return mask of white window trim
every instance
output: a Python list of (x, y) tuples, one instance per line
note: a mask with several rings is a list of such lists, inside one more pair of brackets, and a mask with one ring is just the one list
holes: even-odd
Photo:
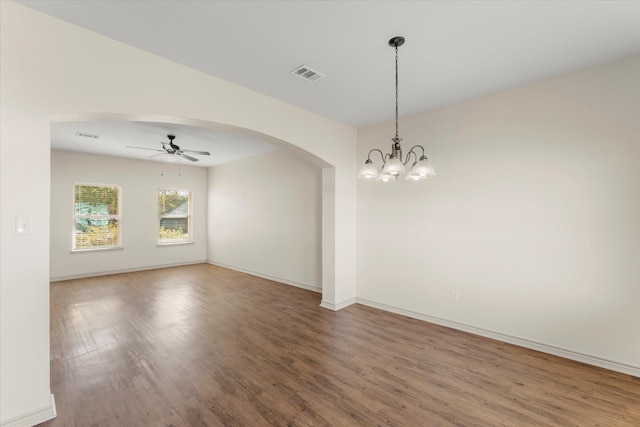
[[(72, 191), (72, 221), (71, 238), (72, 246), (71, 253), (81, 253), (119, 250), (123, 250), (122, 239), (122, 189), (121, 185), (93, 183), (77, 182), (73, 184)], [(76, 186), (112, 187), (111, 188), (118, 188), (118, 215), (76, 215), (75, 210), (75, 202)], [(81, 219), (83, 218), (108, 219), (116, 219), (118, 223), (118, 239), (116, 245), (98, 247), (76, 248), (76, 219)]]
[[(189, 211), (187, 216), (181, 215), (164, 216), (163, 218), (187, 218), (189, 233), (189, 237), (184, 239), (159, 239), (160, 221), (162, 218), (158, 215), (157, 222), (157, 247), (161, 247), (181, 245), (189, 245), (194, 243), (193, 218), (193, 191), (189, 189), (164, 187), (162, 188), (158, 188), (158, 193), (161, 191), (167, 191), (186, 192), (189, 194), (188, 207)], [(156, 196), (156, 203), (158, 202), (157, 198), (158, 194)]]

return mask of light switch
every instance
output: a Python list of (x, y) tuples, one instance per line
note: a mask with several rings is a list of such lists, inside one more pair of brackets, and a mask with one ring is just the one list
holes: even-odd
[(33, 232), (33, 217), (16, 217), (16, 234), (32, 234)]

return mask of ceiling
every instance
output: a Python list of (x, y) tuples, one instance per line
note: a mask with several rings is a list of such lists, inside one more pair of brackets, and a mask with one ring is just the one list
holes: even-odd
[[(357, 128), (392, 119), (394, 112), (394, 53), (387, 43), (392, 36), (403, 35), (407, 41), (399, 50), (399, 96), (400, 116), (436, 108), (640, 54), (640, 1), (236, 1), (16, 1), (24, 5), (109, 37)], [(289, 73), (303, 63), (327, 76), (314, 82), (308, 82)], [(156, 136), (149, 144), (159, 143)]]
[[(206, 167), (215, 166), (264, 153), (279, 148), (275, 145), (264, 141), (258, 138), (233, 132), (227, 132), (191, 125), (155, 122), (110, 120), (101, 120), (97, 121), (67, 122), (53, 123), (51, 135), (52, 147), (61, 150), (84, 152), (101, 155), (106, 155), (164, 162), (179, 162), (183, 164)], [(168, 135), (175, 135), (174, 144), (185, 150), (210, 152), (209, 156), (184, 152), (199, 161), (193, 162), (179, 156), (165, 154), (151, 150), (162, 150), (162, 142), (169, 143)]]

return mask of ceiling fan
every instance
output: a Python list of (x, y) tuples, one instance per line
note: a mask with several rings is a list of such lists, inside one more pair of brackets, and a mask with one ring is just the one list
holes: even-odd
[(127, 148), (131, 148), (148, 150), (160, 152), (150, 157), (156, 157), (156, 156), (168, 154), (169, 155), (179, 156), (195, 163), (198, 159), (189, 155), (184, 153), (190, 153), (196, 155), (210, 155), (210, 153), (205, 151), (198, 151), (182, 149), (173, 142), (176, 136), (172, 135), (166, 135), (170, 142), (161, 142), (162, 146), (162, 149), (155, 149), (142, 147), (126, 146)]

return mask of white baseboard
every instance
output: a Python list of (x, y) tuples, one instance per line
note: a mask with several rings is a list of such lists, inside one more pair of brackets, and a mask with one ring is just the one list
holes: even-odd
[(49, 405), (30, 411), (26, 413), (1, 422), (0, 423), (0, 427), (31, 427), (54, 418), (57, 416), (54, 395), (51, 393)]
[(207, 263), (217, 266), (248, 274), (254, 276), (281, 283), (315, 292), (320, 293), (322, 292), (322, 288), (314, 285), (312, 285), (298, 282), (254, 271), (209, 260), (207, 260)]
[(321, 301), (320, 306), (334, 311), (337, 311), (347, 307), (357, 302), (356, 298), (351, 298), (336, 304), (331, 303), (324, 300)]
[(121, 269), (87, 273), (66, 276), (50, 277), (50, 282), (54, 282), (77, 279), (83, 278), (94, 277), (116, 274), (135, 272), (140, 271), (151, 270), (197, 264), (202, 264), (208, 262), (205, 260), (197, 260), (195, 261), (191, 261), (179, 263), (175, 263), (140, 267), (125, 269)]
[(526, 348), (557, 356), (629, 375), (640, 378), (640, 367), (638, 367), (604, 359), (581, 353), (524, 339), (476, 327), (469, 325), (435, 317), (416, 312), (395, 307), (362, 298), (356, 298), (356, 303), (372, 307), (447, 327), (485, 337)]

